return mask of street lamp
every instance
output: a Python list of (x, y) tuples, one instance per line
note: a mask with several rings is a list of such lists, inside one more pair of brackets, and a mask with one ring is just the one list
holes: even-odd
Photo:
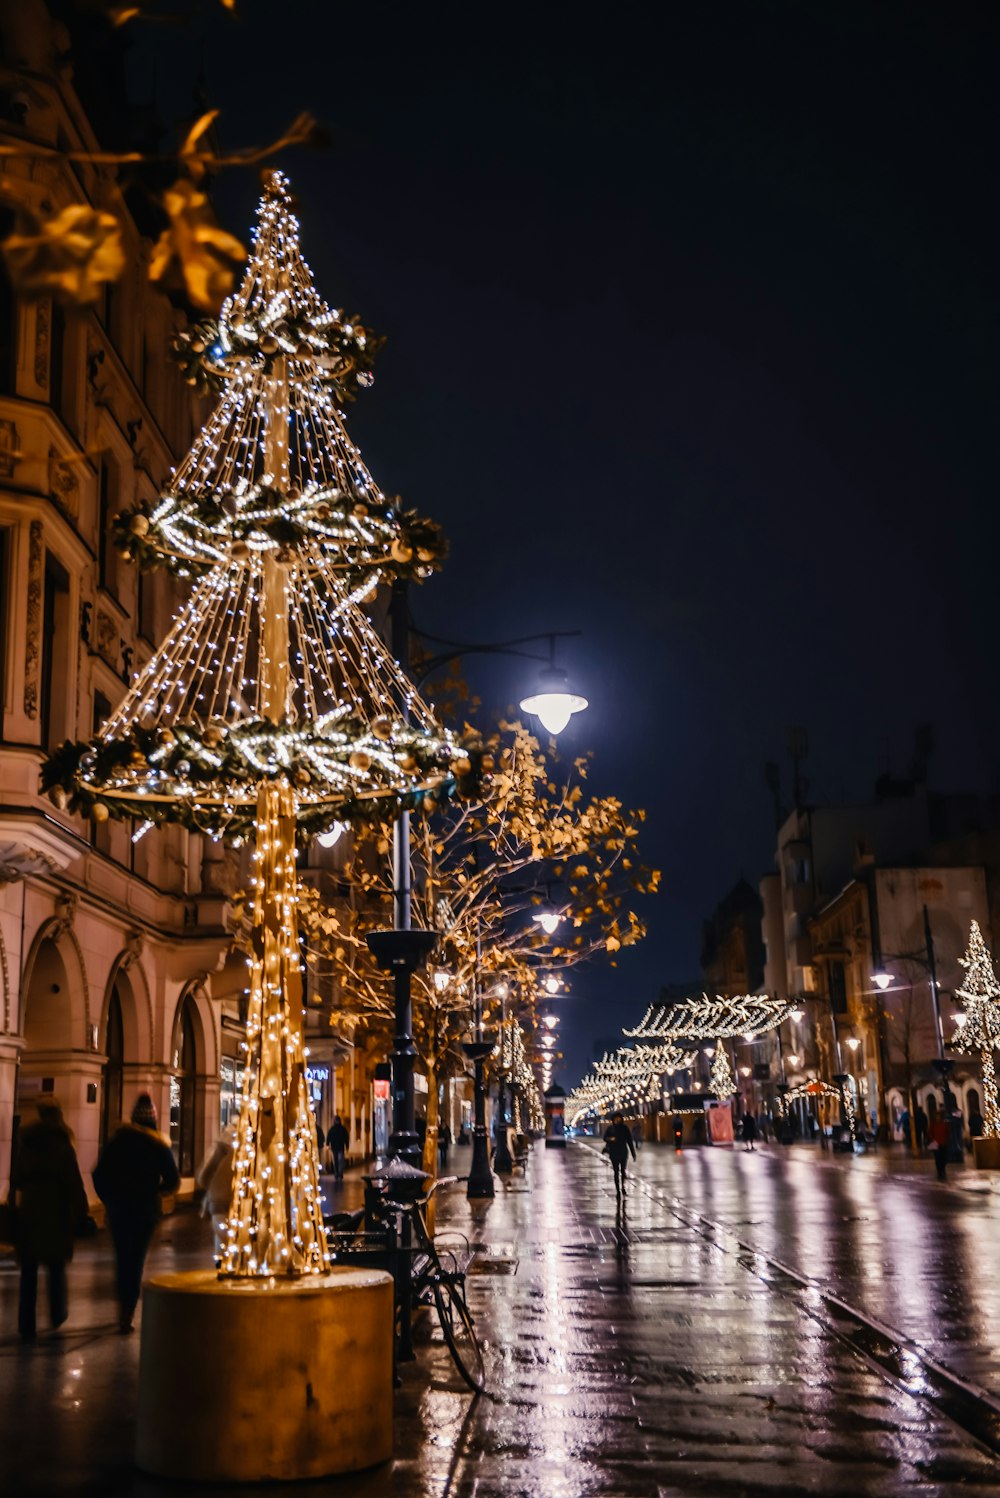
[(545, 934), (552, 936), (562, 921), (562, 915), (558, 912), (547, 910), (540, 910), (532, 913), (532, 920), (540, 925)]
[(570, 689), (566, 672), (551, 663), (539, 673), (539, 686), (535, 693), (522, 699), (519, 705), (524, 712), (538, 717), (542, 725), (554, 737), (564, 730), (573, 715), (587, 709), (588, 699)]

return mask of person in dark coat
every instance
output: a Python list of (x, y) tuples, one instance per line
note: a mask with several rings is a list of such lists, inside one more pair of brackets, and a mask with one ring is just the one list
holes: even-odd
[(610, 1127), (604, 1132), (604, 1151), (609, 1155), (613, 1167), (616, 1191), (619, 1196), (624, 1196), (626, 1184), (626, 1167), (629, 1154), (635, 1159), (636, 1151), (633, 1136), (621, 1113), (614, 1113)]
[(145, 1256), (161, 1211), (161, 1194), (176, 1191), (180, 1177), (169, 1143), (157, 1130), (157, 1115), (151, 1098), (145, 1093), (138, 1096), (129, 1123), (121, 1124), (104, 1148), (93, 1173), (94, 1186), (106, 1210), (116, 1254), (118, 1295), (120, 1310), (119, 1331), (130, 1332), (139, 1298)]
[(757, 1136), (757, 1127), (756, 1122), (752, 1114), (748, 1112), (743, 1117), (741, 1135), (746, 1150), (754, 1150)]
[(346, 1154), (349, 1144), (349, 1132), (337, 1113), (326, 1136), (326, 1143), (331, 1152), (336, 1180), (342, 1180), (344, 1175)]
[(451, 1129), (445, 1121), (439, 1127), (437, 1141), (440, 1167), (443, 1171), (447, 1165), (448, 1153), (452, 1140)]
[(87, 1198), (71, 1135), (63, 1119), (60, 1104), (50, 1097), (37, 1102), (38, 1120), (22, 1128), (10, 1186), (15, 1206), (15, 1248), (21, 1268), (18, 1322), (19, 1336), (26, 1342), (35, 1338), (38, 1269), (41, 1264), (47, 1268), (50, 1319), (53, 1330), (64, 1323), (68, 1315), (66, 1264), (72, 1258), (75, 1238), (88, 1213)]

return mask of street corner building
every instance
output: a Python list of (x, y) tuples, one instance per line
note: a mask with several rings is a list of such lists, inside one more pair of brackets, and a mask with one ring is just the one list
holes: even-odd
[[(148, 206), (135, 212), (106, 169), (75, 158), (98, 148), (91, 115), (107, 116), (109, 88), (92, 99), (67, 68), (55, 66), (61, 32), (40, 2), (4, 8), (0, 23), (3, 60), (37, 81), (10, 104), (4, 130), (58, 154), (40, 161), (14, 155), (6, 168), (13, 178), (42, 179), (53, 210), (110, 201), (125, 251), (125, 272), (84, 303), (16, 290), (0, 257), (0, 1200), (6, 1197), (18, 1126), (41, 1094), (57, 1096), (74, 1134), (86, 1187), (102, 1144), (142, 1091), (152, 1096), (188, 1192), (201, 1159), (240, 1104), (246, 1012), (247, 958), (235, 943), (239, 916), (232, 894), (248, 883), (244, 855), (187, 827), (72, 815), (57, 787), (48, 797), (39, 788), (40, 765), (65, 742), (90, 739), (111, 715), (169, 626), (183, 595), (166, 571), (141, 571), (115, 542), (114, 518), (155, 501), (165, 480), (189, 445), (205, 413), (170, 350), (187, 317), (175, 299), (149, 282), (147, 268), (159, 226)], [(315, 991), (306, 992), (310, 1100), (324, 1130), (339, 1111), (349, 1129), (351, 1155), (365, 1152), (371, 1141), (375, 1062), (333, 1034)], [(17, 228), (16, 208), (0, 206), (0, 240)]]

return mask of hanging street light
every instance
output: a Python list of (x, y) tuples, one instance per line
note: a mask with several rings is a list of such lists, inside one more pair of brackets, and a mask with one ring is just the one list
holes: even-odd
[(573, 715), (586, 709), (589, 704), (586, 698), (570, 689), (566, 672), (550, 663), (540, 671), (538, 688), (535, 693), (522, 699), (519, 705), (524, 712), (538, 717), (542, 725), (550, 735), (556, 736), (565, 729)]
[(558, 912), (542, 909), (532, 913), (532, 920), (538, 924), (547, 935), (553, 935), (562, 920), (562, 915)]

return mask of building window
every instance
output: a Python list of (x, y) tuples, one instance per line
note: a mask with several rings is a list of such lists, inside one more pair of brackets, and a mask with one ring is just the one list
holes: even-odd
[[(18, 308), (4, 258), (0, 255), (0, 394), (11, 395), (16, 394), (16, 383)], [(14, 216), (10, 211), (0, 211), (0, 236), (5, 240), (14, 228)]]
[(175, 1030), (173, 1057), (173, 1073), (170, 1079), (170, 1139), (181, 1176), (193, 1176), (195, 1168), (195, 1111), (197, 1058), (194, 1023), (191, 1011), (191, 999), (185, 998)]
[(137, 607), (140, 635), (152, 644), (155, 640), (156, 606), (156, 579), (154, 574), (138, 569), (137, 574)]
[(117, 552), (111, 532), (111, 522), (117, 510), (117, 466), (112, 458), (106, 453), (101, 456), (99, 474), (98, 548), (99, 566), (99, 579), (102, 586), (114, 596), (118, 596)]
[(122, 1008), (116, 985), (112, 990), (109, 1001), (105, 1046), (107, 1059), (103, 1069), (103, 1087), (101, 1125), (101, 1145), (106, 1142), (122, 1118), (123, 1098), (123, 1072), (124, 1050)]
[(847, 1014), (848, 1010), (847, 1002), (845, 969), (844, 965), (838, 962), (830, 963), (829, 973), (830, 977), (830, 995), (832, 1012), (839, 1016)]
[(47, 552), (45, 564), (42, 653), (41, 710), (42, 747), (51, 751), (70, 736), (71, 723), (69, 694), (71, 651), (69, 628), (69, 582), (67, 572), (51, 554)]
[(8, 641), (9, 620), (7, 612), (13, 601), (11, 588), (9, 584), (10, 530), (0, 527), (0, 742), (4, 735), (3, 711), (5, 695), (5, 676)]
[[(110, 854), (111, 832), (110, 822), (99, 823), (90, 819), (90, 841), (92, 846), (104, 854)], [(100, 692), (94, 691), (92, 729), (96, 737), (111, 714), (111, 703)]]

